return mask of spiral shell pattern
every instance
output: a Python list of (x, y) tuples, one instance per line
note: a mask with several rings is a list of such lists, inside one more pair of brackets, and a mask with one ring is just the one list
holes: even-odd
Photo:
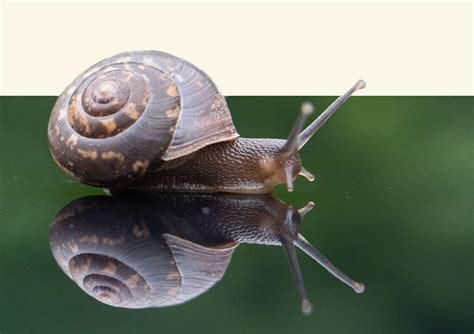
[(145, 305), (150, 294), (150, 287), (144, 278), (132, 268), (114, 258), (99, 254), (89, 254), (80, 254), (70, 259), (68, 264), (71, 275), (74, 280), (81, 283), (81, 288), (87, 293), (96, 299), (108, 305), (123, 307), (134, 308), (140, 305)]
[(59, 97), (52, 111), (48, 129), (48, 137), (50, 150), (55, 161), (66, 173), (82, 182), (98, 186), (111, 187), (140, 179), (147, 173), (156, 171), (163, 160), (172, 160), (193, 152), (207, 145), (237, 137), (225, 100), (207, 76), (192, 65), (176, 57), (164, 53), (147, 51), (121, 54), (104, 60), (93, 66), (73, 81)]
[(165, 233), (167, 223), (179, 229), (179, 221), (159, 222), (160, 214), (153, 211), (154, 207), (148, 207), (133, 201), (107, 196), (92, 196), (76, 200), (69, 204), (58, 213), (50, 229), (50, 246), (56, 261), (63, 271), (86, 293), (100, 302), (116, 307), (136, 308), (162, 307), (183, 303), (205, 292), (221, 279), (231, 258), (236, 243), (220, 245), (216, 248), (203, 246), (177, 236)]
[[(166, 76), (157, 76), (153, 69), (139, 68), (138, 64), (126, 65), (121, 64), (120, 66), (106, 67), (94, 75), (86, 79), (71, 97), (67, 111), (68, 122), (75, 131), (82, 136), (90, 138), (105, 138), (114, 136), (132, 126), (142, 115), (148, 103), (150, 94), (154, 94), (160, 101), (168, 102), (171, 111), (174, 107), (177, 116), (179, 109), (179, 100), (177, 95), (173, 98), (164, 94), (163, 88), (167, 87), (176, 93), (176, 86)], [(148, 77), (151, 77), (149, 86), (143, 77), (137, 73), (149, 71)], [(158, 87), (162, 89), (150, 92), (150, 87)]]

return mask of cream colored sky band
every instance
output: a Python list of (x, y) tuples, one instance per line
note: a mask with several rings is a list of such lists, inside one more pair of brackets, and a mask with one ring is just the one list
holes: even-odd
[(165, 51), (186, 59), (209, 74), (224, 95), (339, 95), (358, 79), (365, 79), (367, 87), (356, 95), (473, 95), (473, 89), (473, 7), (472, 2), (361, 2), (351, 1), (342, 3), (326, 2), (223, 2), (117, 3), (109, 1), (101, 3), (47, 3), (35, 2), (3, 2), (1, 9), (1, 95), (58, 95), (78, 75), (91, 65), (102, 59), (123, 51), (148, 49)]

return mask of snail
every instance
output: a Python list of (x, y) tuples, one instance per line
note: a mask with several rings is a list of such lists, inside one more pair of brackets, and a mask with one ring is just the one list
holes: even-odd
[(184, 303), (207, 291), (223, 277), (236, 246), (243, 243), (284, 246), (301, 300), (301, 307), (304, 314), (312, 313), (312, 305), (308, 299), (297, 259), (295, 246), (301, 249), (339, 279), (359, 293), (365, 289), (363, 284), (355, 282), (335, 267), (299, 233), (299, 227), (303, 216), (313, 208), (314, 204), (310, 202), (298, 211), (268, 194), (264, 195), (220, 194), (132, 193), (125, 196), (90, 196), (78, 199), (70, 203), (58, 213), (50, 229), (50, 248), (61, 269), (87, 293), (101, 302), (118, 307), (135, 308), (161, 307)]
[(176, 233), (168, 233), (166, 224), (161, 223), (160, 213), (130, 201), (106, 196), (90, 196), (73, 201), (59, 212), (50, 229), (50, 246), (56, 261), (63, 271), (72, 279), (88, 294), (103, 303), (113, 306), (127, 308), (142, 308), (170, 306), (183, 303), (203, 293), (221, 279), (229, 262), (236, 243), (231, 241), (213, 242), (199, 244), (181, 237)]
[(312, 181), (314, 176), (302, 167), (299, 151), (334, 112), (357, 90), (365, 87), (365, 82), (360, 80), (344, 94), (335, 100), (321, 115), (302, 131), (306, 118), (314, 111), (310, 102), (305, 102), (287, 139), (240, 138), (235, 128), (225, 99), (208, 76), (192, 64), (172, 55), (155, 51), (140, 51), (120, 54), (101, 61), (76, 78), (57, 99), (51, 114), (48, 127), (48, 143), (53, 159), (64, 172), (83, 183), (104, 188), (183, 192), (223, 192), (257, 194), (269, 193), (276, 184), (286, 183), (289, 191), (293, 190), (293, 182), (299, 174)]

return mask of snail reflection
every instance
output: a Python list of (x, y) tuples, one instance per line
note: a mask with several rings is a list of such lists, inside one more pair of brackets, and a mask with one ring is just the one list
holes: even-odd
[(147, 194), (140, 193), (117, 196), (89, 196), (75, 200), (64, 207), (56, 216), (50, 230), (50, 246), (54, 256), (61, 269), (89, 295), (106, 304), (118, 307), (137, 308), (162, 307), (184, 303), (207, 291), (223, 277), (236, 247), (241, 243), (282, 246), (288, 258), (302, 304), (302, 310), (306, 315), (311, 312), (312, 306), (307, 297), (296, 254), (297, 247), (310, 256), (340, 280), (358, 292), (365, 290), (363, 284), (355, 282), (335, 267), (298, 232), (302, 217), (314, 207), (311, 202), (298, 210), (268, 195), (202, 194), (167, 194), (163, 193)]

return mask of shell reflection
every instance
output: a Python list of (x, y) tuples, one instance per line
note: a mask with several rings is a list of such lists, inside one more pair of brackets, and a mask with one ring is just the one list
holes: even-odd
[(310, 314), (312, 307), (307, 298), (297, 260), (295, 246), (307, 253), (342, 281), (358, 292), (363, 292), (363, 285), (353, 281), (336, 268), (298, 233), (302, 216), (312, 208), (312, 202), (298, 211), (269, 195), (254, 196), (227, 194), (141, 194), (122, 196), (90, 196), (75, 200), (64, 207), (56, 216), (50, 230), (50, 246), (54, 256), (61, 269), (89, 295), (106, 304), (119, 307), (134, 308), (162, 307), (183, 303), (194, 298), (208, 290), (223, 277), (235, 249), (239, 243), (249, 243), (269, 245), (281, 245), (286, 251), (302, 302), (302, 311)]

